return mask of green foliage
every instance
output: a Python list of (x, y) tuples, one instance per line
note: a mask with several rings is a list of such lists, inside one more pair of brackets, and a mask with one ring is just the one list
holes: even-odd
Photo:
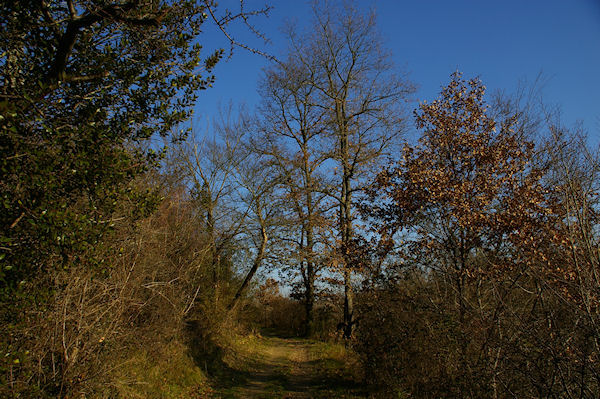
[(127, 183), (158, 159), (155, 151), (133, 150), (137, 144), (156, 134), (166, 135), (172, 127), (189, 116), (198, 90), (207, 87), (213, 80), (212, 76), (204, 77), (198, 72), (211, 69), (221, 56), (218, 51), (203, 62), (200, 56), (201, 45), (192, 42), (200, 32), (205, 4), (201, 1), (139, 3), (135, 2), (73, 2), (49, 1), (2, 2), (0, 8), (1, 46), (0, 71), (4, 83), (0, 97), (0, 144), (2, 180), (0, 187), (1, 208), (0, 237), (2, 255), (0, 277), (4, 297), (10, 297), (22, 281), (47, 272), (52, 266), (65, 267), (88, 255), (111, 226), (110, 218), (119, 200), (127, 195), (144, 206), (145, 199), (136, 194), (128, 195)]
[[(31, 389), (39, 389), (51, 395), (78, 384), (73, 378), (80, 378), (87, 366), (95, 364), (92, 356), (84, 360), (77, 353), (84, 350), (93, 352), (95, 335), (104, 324), (107, 315), (96, 310), (114, 306), (114, 293), (105, 287), (120, 285), (112, 270), (121, 255), (114, 244), (116, 221), (134, 223), (136, 219), (147, 217), (156, 207), (161, 198), (155, 190), (133, 183), (137, 177), (157, 165), (162, 153), (144, 144), (151, 136), (167, 136), (172, 128), (190, 116), (198, 91), (209, 86), (213, 81), (210, 71), (222, 55), (221, 50), (202, 58), (202, 47), (196, 40), (206, 16), (207, 2), (202, 0), (176, 1), (41, 1), (2, 1), (0, 8), (0, 203), (0, 316), (2, 339), (0, 347), (4, 355), (1, 367), (2, 385), (37, 396)], [(72, 346), (59, 349), (51, 342), (59, 342), (54, 323), (65, 322), (62, 339), (74, 339)], [(77, 308), (88, 301), (91, 307), (87, 313)], [(70, 311), (61, 313), (55, 308), (62, 303)], [(120, 312), (110, 312), (114, 326)], [(80, 297), (80, 302), (72, 302), (72, 292)], [(25, 381), (36, 381), (21, 387), (14, 385)], [(30, 366), (36, 361), (40, 362), (37, 370)], [(42, 336), (48, 336), (45, 348), (42, 343)], [(83, 329), (81, 322), (91, 323)]]

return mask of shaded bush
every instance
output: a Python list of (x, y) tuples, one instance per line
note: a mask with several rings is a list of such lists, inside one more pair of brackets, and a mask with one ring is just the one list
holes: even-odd
[[(225, 315), (223, 302), (216, 301), (215, 284), (210, 277), (215, 267), (231, 270), (219, 276), (232, 276), (231, 263), (225, 253), (219, 266), (212, 263), (203, 226), (195, 216), (193, 207), (181, 192), (171, 193), (153, 215), (132, 225), (127, 217), (122, 218), (123, 223), (116, 226), (112, 239), (103, 241), (98, 258), (105, 260), (100, 268), (74, 267), (56, 273), (38, 284), (52, 286), (52, 294), (43, 306), (32, 303), (28, 304), (21, 320), (4, 326), (3, 331), (8, 339), (4, 341), (2, 364), (4, 379), (0, 393), (6, 396), (19, 393), (28, 396), (93, 395), (114, 386), (113, 375), (125, 376), (121, 366), (141, 353), (184, 344), (189, 342), (185, 327), (187, 321), (210, 316), (212, 325), (218, 326)], [(232, 280), (219, 281), (218, 287), (236, 286)], [(232, 295), (223, 287), (220, 296), (226, 299)], [(32, 285), (32, 291), (44, 292)], [(124, 379), (135, 381), (133, 375)], [(129, 390), (121, 384), (121, 389)]]
[(357, 329), (354, 347), (362, 357), (367, 378), (377, 390), (389, 394), (403, 392), (419, 398), (445, 398), (546, 397), (565, 397), (575, 394), (579, 397), (594, 398), (599, 391), (598, 353), (593, 342), (593, 327), (585, 317), (585, 313), (563, 300), (552, 290), (535, 291), (535, 286), (541, 287), (543, 282), (524, 278), (519, 288), (512, 288), (507, 285), (492, 288), (492, 282), (482, 282), (465, 297), (470, 306), (464, 315), (458, 311), (448, 284), (434, 274), (426, 275), (421, 272), (414, 272), (371, 289), (359, 296), (362, 317)]

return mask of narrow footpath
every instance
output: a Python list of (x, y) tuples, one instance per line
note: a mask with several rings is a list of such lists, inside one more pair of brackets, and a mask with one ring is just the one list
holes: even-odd
[(217, 377), (213, 398), (361, 398), (367, 396), (359, 383), (360, 377), (357, 373), (359, 368), (355, 357), (341, 345), (303, 339), (256, 336), (252, 336), (236, 342), (224, 359), (225, 367)]

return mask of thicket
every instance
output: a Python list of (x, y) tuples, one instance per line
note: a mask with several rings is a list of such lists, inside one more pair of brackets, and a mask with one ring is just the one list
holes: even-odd
[(371, 270), (373, 279), (361, 295), (361, 323), (357, 332), (356, 349), (361, 353), (372, 382), (388, 392), (400, 392), (424, 398), (445, 397), (596, 397), (599, 391), (598, 346), (598, 287), (596, 278), (598, 267), (598, 157), (587, 147), (584, 138), (550, 123), (537, 126), (548, 129), (535, 145), (516, 112), (508, 118), (496, 117), (484, 101), (484, 86), (476, 79), (467, 82), (457, 73), (436, 101), (422, 104), (416, 112), (417, 127), (423, 131), (417, 144), (404, 147), (403, 158), (378, 175), (362, 208), (379, 242), (395, 241), (395, 253), (385, 265)]

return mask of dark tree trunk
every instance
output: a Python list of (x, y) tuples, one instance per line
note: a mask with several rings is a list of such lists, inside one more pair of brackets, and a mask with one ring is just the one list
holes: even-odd
[(238, 303), (240, 298), (252, 279), (262, 262), (268, 239), (268, 237), (264, 228), (262, 228), (262, 234), (261, 243), (251, 268), (248, 272), (242, 284), (239, 288), (231, 302), (228, 307), (228, 310), (232, 310)]

